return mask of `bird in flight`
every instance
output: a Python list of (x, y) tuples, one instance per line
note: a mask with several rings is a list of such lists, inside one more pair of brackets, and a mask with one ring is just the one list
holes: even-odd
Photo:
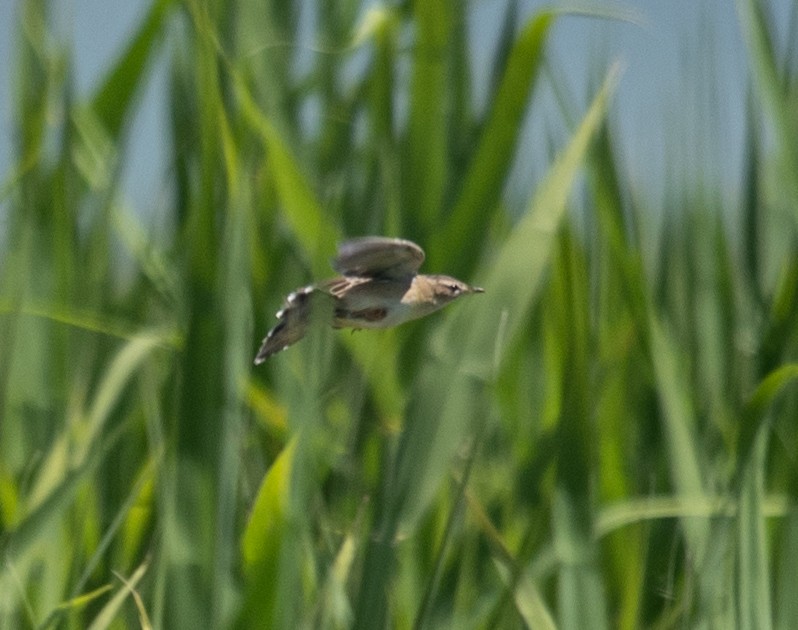
[(485, 291), (481, 288), (471, 286), (450, 276), (419, 274), (418, 271), (425, 257), (424, 251), (416, 244), (407, 240), (373, 236), (353, 239), (342, 243), (332, 264), (340, 276), (296, 290), (287, 297), (282, 309), (275, 314), (279, 322), (268, 332), (253, 362), (258, 365), (274, 354), (299, 341), (315, 321), (330, 323), (335, 328), (385, 328), (423, 317), (440, 309), (461, 296)]

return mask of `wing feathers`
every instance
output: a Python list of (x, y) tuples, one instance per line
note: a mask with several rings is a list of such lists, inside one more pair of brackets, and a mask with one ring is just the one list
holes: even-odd
[(346, 241), (339, 246), (338, 253), (332, 265), (335, 270), (345, 276), (368, 277), (402, 278), (416, 274), (425, 257), (423, 250), (413, 242), (401, 239), (378, 237), (364, 237)]

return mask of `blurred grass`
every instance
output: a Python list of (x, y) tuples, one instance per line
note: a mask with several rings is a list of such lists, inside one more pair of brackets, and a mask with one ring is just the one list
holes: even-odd
[[(18, 6), (15, 163), (0, 185), (7, 234), (0, 264), (0, 627), (484, 628), (798, 627), (796, 471), (798, 348), (797, 192), (795, 43), (779, 59), (766, 3), (738, 0), (737, 7), (752, 72), (740, 227), (710, 191), (691, 197), (689, 181), (668, 180), (668, 197), (678, 202), (653, 238), (647, 232), (657, 199), (631, 199), (609, 118), (620, 72), (614, 65), (579, 116), (563, 112), (570, 134), (547, 138), (555, 157), (518, 214), (504, 193), (534, 94), (557, 73), (541, 73), (553, 24), (570, 16), (544, 9), (522, 25), (509, 2), (485, 113), (472, 101), (469, 35), (462, 8), (454, 2), (408, 3), (362, 11), (359, 2), (318, 5), (314, 51), (301, 50), (300, 4), (155, 0), (94, 94), (75, 94), (69, 49), (51, 35), (49, 2), (24, 0)], [(337, 239), (366, 232), (413, 237), (428, 250), (427, 270), (457, 274), (488, 291), (425, 320), (384, 332), (319, 331), (254, 371), (251, 356), (285, 293), (325, 273)], [(170, 199), (157, 209), (157, 228), (125, 209), (118, 186), (127, 140), (142, 90), (159, 62), (169, 68)]]

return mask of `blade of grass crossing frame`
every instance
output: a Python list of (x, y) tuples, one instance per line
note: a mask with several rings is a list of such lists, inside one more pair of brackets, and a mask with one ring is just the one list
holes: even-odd
[(776, 624), (780, 628), (791, 628), (798, 627), (798, 602), (794, 596), (798, 589), (798, 573), (793, 569), (798, 563), (798, 511), (792, 509), (787, 517), (782, 530), (776, 541), (779, 547), (778, 564), (776, 575), (776, 586), (774, 590)]
[[(477, 284), (486, 288), (486, 296), (477, 296), (470, 310), (456, 311), (434, 339), (433, 352), (440, 357), (456, 359), (455, 350), (461, 350), (470, 365), (493, 366), (496, 351), (501, 362), (505, 347), (514, 340), (539, 289), (539, 283), (550, 259), (559, 226), (566, 212), (566, 204), (575, 179), (584, 163), (592, 140), (598, 131), (606, 113), (611, 95), (619, 79), (620, 67), (616, 64), (611, 69), (588, 111), (566, 147), (556, 159), (549, 172), (537, 188), (526, 212), (507, 239), (486, 273), (480, 274)], [(496, 336), (499, 317), (503, 312), (507, 313), (507, 326), (501, 339)]]
[[(651, 355), (663, 413), (664, 431), (669, 454), (667, 459), (670, 463), (672, 484), (677, 495), (686, 499), (700, 500), (704, 493), (695, 427), (695, 419), (690, 397), (690, 391), (683, 372), (676, 345), (662, 324), (652, 315), (649, 324), (651, 343)], [(704, 561), (709, 530), (706, 520), (684, 519), (682, 524), (691, 555), (699, 565)]]
[(463, 186), (451, 214), (433, 241), (431, 267), (441, 265), (435, 256), (453, 255), (462, 257), (460, 268), (466, 271), (476, 258), (465, 254), (473, 251), (473, 244), (479, 241), (479, 235), (485, 228), (486, 222), (491, 213), (487, 211), (497, 202), (508, 173), (511, 161), (517, 145), (523, 120), (543, 60), (543, 48), (555, 14), (550, 11), (542, 11), (526, 25), (520, 34), (509, 56), (503, 77), (475, 152), (465, 175)]
[[(565, 212), (568, 196), (594, 136), (607, 110), (610, 96), (617, 82), (619, 71), (617, 66), (610, 70), (602, 87), (571, 140), (539, 187), (526, 213), (510, 235), (480, 284), (486, 288), (485, 296), (475, 296), (468, 308), (453, 312), (434, 335), (430, 346), (432, 359), (423, 368), (415, 384), (421, 391), (416, 397), (423, 412), (411, 416), (401, 442), (398, 466), (398, 487), (409, 503), (400, 510), (405, 518), (414, 518), (423, 510), (440, 481), (459, 442), (451, 436), (467, 436), (480, 407), (474, 399), (481, 382), (491, 378), (493, 366), (501, 365), (507, 345), (513, 342), (524, 323), (540, 285), (540, 280), (551, 257), (552, 247)], [(503, 333), (498, 336), (500, 322), (504, 322)], [(427, 417), (439, 418), (438, 422), (428, 422)]]
[(154, 0), (138, 31), (132, 39), (124, 53), (111, 70), (97, 92), (92, 102), (92, 109), (103, 122), (109, 133), (114, 140), (118, 139), (122, 126), (129, 117), (130, 110), (135, 100), (136, 91), (141, 90), (142, 81), (146, 78), (146, 71), (160, 41), (161, 31), (172, 0)]
[(739, 629), (744, 630), (767, 630), (773, 626), (770, 590), (770, 569), (767, 550), (767, 536), (763, 506), (765, 497), (765, 475), (768, 434), (766, 430), (760, 430), (756, 438), (752, 456), (747, 465), (740, 494), (737, 520), (738, 550), (739, 557), (737, 566), (739, 601)]
[(438, 221), (447, 173), (448, 101), (450, 74), (449, 70), (453, 21), (457, 3), (450, 0), (431, 1), (417, 0), (413, 3), (416, 28), (416, 39), (414, 47), (414, 65), (411, 86), (410, 114), (408, 124), (406, 171), (404, 185), (407, 219), (410, 225), (424, 224), (427, 232), (431, 231)]
[(254, 504), (242, 538), (241, 549), (246, 585), (239, 627), (293, 627), (296, 599), (298, 595), (294, 589), (299, 571), (299, 562), (297, 542), (291, 523), (294, 516), (292, 504), (292, 477), (298, 438), (294, 438), (283, 450), (266, 474)]
[(234, 83), (244, 116), (252, 128), (257, 132), (266, 151), (271, 166), (270, 171), (275, 181), (282, 207), (282, 216), (286, 219), (294, 237), (305, 253), (316, 277), (323, 277), (329, 274), (329, 261), (334, 251), (335, 245), (340, 239), (340, 231), (325, 215), (308, 179), (302, 172), (300, 166), (276, 128), (268, 118), (259, 110), (243, 80), (239, 75), (234, 75)]
[(235, 550), (237, 546), (236, 510), (240, 472), (240, 453), (244, 421), (242, 394), (252, 363), (252, 303), (248, 253), (251, 249), (248, 239), (248, 221), (251, 210), (247, 196), (248, 188), (242, 185), (243, 175), (240, 171), (237, 149), (224, 112), (220, 107), (219, 113), (221, 142), (227, 172), (228, 207), (222, 247), (219, 293), (222, 297), (221, 313), (224, 319), (224, 420), (221, 425), (220, 444), (220, 459), (217, 484), (220, 490), (217, 496), (216, 517), (216, 542), (213, 561), (213, 604), (211, 626), (225, 627), (234, 607), (233, 590), (229, 587), (236, 574)]
[(596, 460), (599, 434), (590, 420), (592, 416), (589, 359), (591, 350), (587, 279), (589, 274), (583, 250), (568, 228), (564, 227), (558, 242), (556, 264), (552, 270), (545, 319), (558, 330), (550, 336), (561, 353), (563, 383), (555, 394), (563, 396), (557, 431), (558, 447), (554, 501), (551, 515), (555, 549), (561, 562), (556, 585), (561, 600), (573, 603), (558, 610), (562, 628), (606, 628), (608, 616), (604, 590), (598, 563), (599, 550), (593, 535), (594, 518), (592, 501), (590, 462)]
[(88, 630), (103, 630), (112, 626), (117, 617), (120, 609), (127, 597), (134, 593), (136, 587), (145, 574), (149, 563), (146, 561), (138, 567), (129, 580), (124, 580), (124, 585), (110, 600), (102, 609), (88, 628)]
[[(591, 153), (590, 172), (599, 237), (590, 243), (592, 260), (600, 262), (600, 295), (595, 296), (593, 304), (600, 312), (597, 345), (598, 353), (607, 366), (608, 356), (616, 355), (619, 338), (630, 338), (646, 331), (638, 322), (645, 321), (645, 281), (641, 265), (639, 240), (634, 225), (629, 227), (629, 215), (625, 214), (618, 162), (608, 124), (604, 124)], [(601, 380), (595, 414), (597, 431), (604, 435), (618, 435), (618, 439), (600, 439), (596, 457), (602, 463), (598, 493), (602, 501), (622, 499), (635, 491), (634, 480), (624, 473), (628, 466), (628, 450), (638, 435), (639, 426), (632, 432), (624, 426), (630, 414), (629, 393), (639, 387), (635, 369), (612, 365)], [(639, 529), (630, 529), (613, 536), (607, 541), (609, 564), (608, 575), (619, 591), (616, 623), (618, 628), (632, 628), (638, 625), (644, 584), (643, 535)], [(637, 354), (629, 343), (626, 352), (629, 359)], [(648, 341), (642, 342), (643, 352), (647, 351)], [(621, 362), (609, 359), (611, 363)]]
[(699, 439), (698, 420), (693, 401), (694, 391), (693, 383), (687, 379), (685, 349), (678, 346), (673, 335), (652, 312), (649, 322), (649, 335), (651, 342), (651, 360), (660, 401), (662, 429), (670, 472), (670, 482), (677, 499), (684, 507), (684, 512), (679, 521), (680, 528), (684, 536), (687, 555), (696, 568), (697, 588), (700, 603), (696, 611), (697, 619), (713, 619), (725, 626), (734, 625), (737, 611), (733, 606), (732, 583), (729, 558), (736, 542), (730, 522), (689, 515), (691, 504), (706, 505), (711, 502), (705, 493), (702, 463), (710, 459)]
[(744, 407), (740, 424), (741, 432), (738, 440), (736, 458), (737, 465), (736, 478), (741, 479), (745, 468), (751, 459), (757, 434), (767, 426), (770, 415), (770, 408), (774, 401), (790, 387), (798, 383), (798, 363), (791, 363), (782, 366), (771, 372), (760, 382)]
[(230, 490), (219, 486), (223, 452), (219, 438), (227, 432), (223, 425), (226, 400), (223, 375), (227, 340), (224, 325), (224, 302), (220, 288), (225, 280), (222, 274), (225, 251), (219, 229), (231, 209), (225, 168), (230, 168), (229, 150), (224, 147), (225, 131), (219, 122), (226, 117), (218, 44), (212, 23), (219, 5), (188, 0), (185, 4), (186, 13), (191, 19), (185, 43), (188, 62), (177, 69), (187, 86), (194, 127), (186, 130), (196, 146), (186, 150), (187, 164), (193, 175), (185, 208), (185, 223), (180, 237), (186, 342), (178, 362), (177, 411), (171, 419), (172, 446), (167, 453), (160, 496), (165, 503), (163, 532), (164, 540), (158, 559), (163, 563), (165, 584), (163, 618), (155, 622), (161, 625), (207, 625), (214, 617), (218, 606), (215, 567), (220, 545), (226, 542), (218, 538), (218, 508), (222, 492)]
[(755, 82), (755, 95), (759, 96), (765, 111), (769, 113), (775, 126), (775, 136), (780, 147), (783, 176), (778, 178), (783, 187), (782, 191), (794, 213), (794, 218), (798, 218), (798, 144), (794, 140), (798, 135), (798, 126), (794, 114), (794, 107), (785, 87), (787, 83), (780, 75), (773, 42), (773, 37), (765, 18), (765, 10), (760, 0), (737, 0), (737, 10), (741, 25), (742, 33), (747, 46), (752, 70), (751, 75)]

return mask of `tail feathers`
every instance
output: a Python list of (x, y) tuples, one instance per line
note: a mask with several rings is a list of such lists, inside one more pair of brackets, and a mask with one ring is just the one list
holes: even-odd
[(263, 363), (267, 358), (283, 350), (302, 339), (305, 335), (321, 300), (311, 297), (323, 295), (329, 299), (329, 296), (318, 291), (311, 285), (291, 293), (286, 300), (284, 307), (276, 313), (279, 323), (271, 329), (263, 341), (262, 345), (253, 362), (257, 365)]

